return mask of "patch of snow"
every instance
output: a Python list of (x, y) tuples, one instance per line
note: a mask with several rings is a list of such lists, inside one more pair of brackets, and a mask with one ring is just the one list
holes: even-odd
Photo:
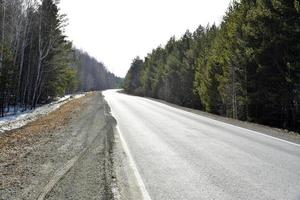
[(29, 110), (22, 112), (19, 109), (15, 114), (0, 118), (0, 133), (11, 130), (15, 129), (20, 128), (33, 121), (39, 118), (39, 117), (47, 115), (47, 114), (56, 110), (62, 106), (64, 104), (73, 99), (77, 99), (81, 97), (85, 96), (85, 94), (77, 94), (75, 95), (67, 95), (63, 97), (59, 98), (55, 101), (49, 104), (44, 105), (39, 107), (34, 110)]

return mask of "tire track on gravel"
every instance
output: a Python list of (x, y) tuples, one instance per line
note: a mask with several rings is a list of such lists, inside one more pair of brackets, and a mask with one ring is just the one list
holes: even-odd
[[(93, 146), (93, 144), (98, 140), (96, 139), (102, 135), (97, 134), (93, 139), (93, 142), (83, 149), (78, 155), (74, 157), (70, 160), (61, 168), (54, 173), (53, 177), (49, 180), (47, 185), (43, 188), (37, 199), (38, 200), (42, 200), (46, 199), (47, 196), (59, 182), (59, 181), (63, 179), (67, 174), (76, 164), (78, 160), (88, 154), (89, 150), (91, 150)], [(106, 129), (111, 125), (107, 123), (100, 131), (100, 133), (107, 132)]]

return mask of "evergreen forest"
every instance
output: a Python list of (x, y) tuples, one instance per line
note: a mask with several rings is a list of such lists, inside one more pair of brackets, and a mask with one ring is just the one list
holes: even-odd
[(199, 26), (194, 32), (186, 31), (181, 38), (172, 37), (165, 46), (159, 46), (150, 53), (143, 59), (138, 57), (134, 59), (124, 81), (124, 88), (127, 93), (160, 99), (186, 107), (196, 108), (208, 112), (227, 117), (296, 131), (300, 131), (300, 0), (239, 0), (231, 3), (220, 25)]

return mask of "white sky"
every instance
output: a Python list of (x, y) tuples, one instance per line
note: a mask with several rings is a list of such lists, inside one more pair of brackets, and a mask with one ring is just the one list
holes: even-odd
[(60, 7), (62, 13), (66, 14), (69, 20), (69, 24), (66, 29), (66, 34), (76, 47), (81, 49), (87, 52), (98, 60), (104, 63), (110, 71), (121, 77), (125, 76), (134, 57), (139, 56), (143, 58), (155, 48), (160, 45), (164, 45), (174, 34), (177, 38), (183, 35), (187, 29), (194, 31), (200, 24), (204, 26), (214, 23), (219, 24), (231, 0), (61, 0)]

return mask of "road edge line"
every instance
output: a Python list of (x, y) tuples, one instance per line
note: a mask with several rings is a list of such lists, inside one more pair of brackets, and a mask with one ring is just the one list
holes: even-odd
[[(300, 147), (300, 144), (295, 143), (287, 140), (272, 136), (265, 133), (262, 133), (257, 131), (242, 127), (228, 123), (213, 119), (209, 118), (210, 119), (216, 122), (218, 122), (222, 124), (237, 128), (241, 130), (245, 130), (253, 133), (267, 138), (271, 138), (278, 141), (292, 145), (299, 147)], [(200, 115), (200, 117), (205, 118), (205, 117)], [(194, 114), (193, 112), (192, 114)]]
[(130, 150), (125, 140), (122, 132), (119, 127), (118, 122), (119, 121), (117, 116), (113, 111), (112, 107), (111, 107), (109, 102), (104, 94), (102, 93), (106, 102), (110, 109), (110, 114), (115, 118), (116, 122), (115, 128), (118, 133), (124, 151), (128, 158), (129, 164), (134, 173), (134, 175), (143, 197), (143, 200), (152, 200), (147, 190), (139, 172), (136, 164), (130, 152)]
[[(237, 125), (231, 124), (227, 122), (225, 122), (215, 119), (209, 117), (203, 116), (200, 114), (194, 113), (190, 111), (185, 110), (180, 108), (173, 107), (169, 105), (159, 102), (154, 101), (150, 99), (144, 98), (145, 99), (152, 102), (163, 105), (164, 106), (168, 107), (178, 112), (185, 112), (193, 116), (200, 117), (200, 118), (209, 119), (213, 121), (217, 122), (221, 124), (226, 125), (240, 129), (248, 131), (265, 137), (270, 138), (286, 143), (299, 147), (300, 147), (300, 144), (296, 143), (283, 139), (269, 135), (265, 133), (263, 133), (253, 130), (247, 128), (241, 127)], [(220, 117), (222, 117), (221, 115)], [(271, 126), (270, 128), (272, 128)]]
[(117, 130), (119, 134), (120, 140), (122, 144), (123, 149), (128, 158), (129, 162), (130, 165), (133, 171), (136, 178), (137, 182), (142, 194), (144, 200), (151, 200), (151, 198), (147, 190), (146, 189), (145, 185), (138, 170), (134, 160), (131, 154), (128, 146), (118, 125), (116, 125), (116, 130)]
[(110, 108), (110, 112), (113, 117), (115, 118), (116, 122), (115, 128), (118, 133), (124, 151), (128, 158), (129, 164), (134, 173), (134, 175), (143, 197), (143, 200), (152, 200), (147, 190), (139, 172), (137, 168), (137, 166), (130, 152), (130, 150), (124, 138), (123, 134), (118, 125), (119, 124), (118, 121), (119, 121), (117, 115), (115, 115), (108, 101), (106, 99), (106, 101)]

